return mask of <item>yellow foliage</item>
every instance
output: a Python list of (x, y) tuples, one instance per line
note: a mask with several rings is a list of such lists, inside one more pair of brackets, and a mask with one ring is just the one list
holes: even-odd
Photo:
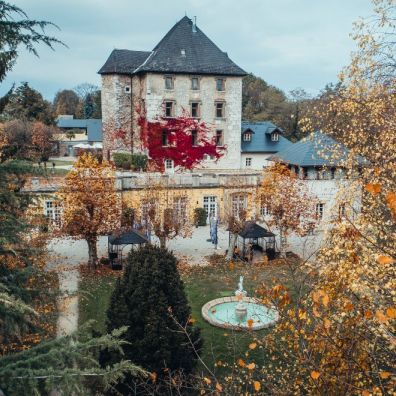
[(390, 257), (386, 256), (378, 256), (377, 259), (378, 263), (384, 265), (388, 264), (392, 264), (394, 260)]
[(316, 371), (312, 371), (311, 373), (311, 377), (315, 380), (317, 380), (319, 378), (320, 374), (320, 372)]
[(255, 342), (249, 344), (249, 349), (253, 350), (257, 347), (257, 343)]
[(381, 191), (381, 185), (379, 184), (372, 183), (368, 183), (367, 185), (366, 183), (365, 189), (372, 194), (375, 195), (379, 194)]
[(256, 392), (260, 391), (261, 387), (261, 383), (257, 381), (254, 381), (254, 388)]

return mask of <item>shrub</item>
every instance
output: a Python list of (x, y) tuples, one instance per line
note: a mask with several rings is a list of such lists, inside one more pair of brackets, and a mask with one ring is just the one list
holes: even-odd
[(135, 153), (137, 154), (123, 153), (113, 153), (113, 160), (116, 167), (126, 169), (131, 169), (135, 171), (140, 170), (145, 170), (147, 166), (147, 156), (143, 154)]
[(113, 160), (116, 167), (121, 168), (125, 162), (127, 162), (131, 163), (131, 154), (125, 153), (114, 153), (113, 156)]
[(206, 224), (207, 218), (207, 214), (205, 209), (203, 208), (196, 208), (194, 211), (194, 223), (198, 226), (205, 226)]
[(146, 170), (147, 164), (148, 159), (146, 155), (142, 154), (132, 154), (132, 166), (134, 170)]
[[(123, 349), (125, 354), (124, 358), (128, 359), (151, 372), (155, 372), (159, 383), (165, 378), (169, 378), (169, 370), (173, 371), (180, 370), (185, 374), (190, 374), (197, 362), (197, 356), (185, 333), (181, 332), (179, 327), (174, 319), (183, 326), (186, 326), (186, 330), (195, 346), (195, 350), (199, 351), (202, 345), (199, 329), (193, 326), (190, 320), (191, 310), (188, 304), (183, 283), (178, 272), (176, 259), (168, 250), (148, 245), (130, 253), (123, 277), (118, 279), (107, 313), (107, 327), (108, 331), (124, 326), (129, 326), (124, 338), (129, 344), (125, 345)], [(102, 355), (101, 364), (120, 361), (122, 357), (118, 354), (109, 353)], [(127, 384), (123, 385), (119, 390), (127, 389)], [(127, 378), (126, 383), (132, 380)]]

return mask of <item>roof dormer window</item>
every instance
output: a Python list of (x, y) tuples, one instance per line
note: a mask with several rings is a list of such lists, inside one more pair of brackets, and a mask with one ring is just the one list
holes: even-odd
[(277, 132), (273, 132), (271, 135), (271, 141), (275, 142), (279, 141), (279, 133)]
[(243, 141), (248, 142), (252, 141), (251, 140), (252, 134), (249, 130), (247, 133), (246, 131), (243, 135)]

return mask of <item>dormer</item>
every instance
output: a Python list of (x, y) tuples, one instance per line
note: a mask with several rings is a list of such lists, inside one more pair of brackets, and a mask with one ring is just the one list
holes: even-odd
[(279, 141), (279, 136), (284, 133), (283, 132), (280, 128), (277, 127), (269, 129), (266, 133), (266, 136), (272, 141), (270, 142), (274, 142), (274, 143)]
[(252, 139), (252, 134), (254, 134), (254, 131), (252, 129), (248, 128), (242, 132), (242, 141), (245, 142), (250, 142)]

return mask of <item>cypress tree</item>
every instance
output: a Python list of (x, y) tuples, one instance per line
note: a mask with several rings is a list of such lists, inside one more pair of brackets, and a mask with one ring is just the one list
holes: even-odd
[[(152, 246), (146, 246), (136, 251), (132, 251), (129, 256), (124, 275), (117, 283), (113, 293), (107, 314), (107, 330), (111, 331), (120, 326), (129, 326), (123, 338), (130, 344), (124, 346), (124, 357), (146, 369), (157, 374), (159, 380), (169, 371), (181, 370), (185, 375), (191, 373), (197, 362), (196, 351), (200, 350), (202, 343), (199, 330), (190, 323), (191, 310), (188, 304), (183, 284), (177, 269), (177, 260), (169, 251)], [(176, 321), (185, 327), (194, 346), (189, 341), (187, 335), (181, 331)], [(114, 356), (107, 356), (104, 360), (113, 360), (118, 358)]]

